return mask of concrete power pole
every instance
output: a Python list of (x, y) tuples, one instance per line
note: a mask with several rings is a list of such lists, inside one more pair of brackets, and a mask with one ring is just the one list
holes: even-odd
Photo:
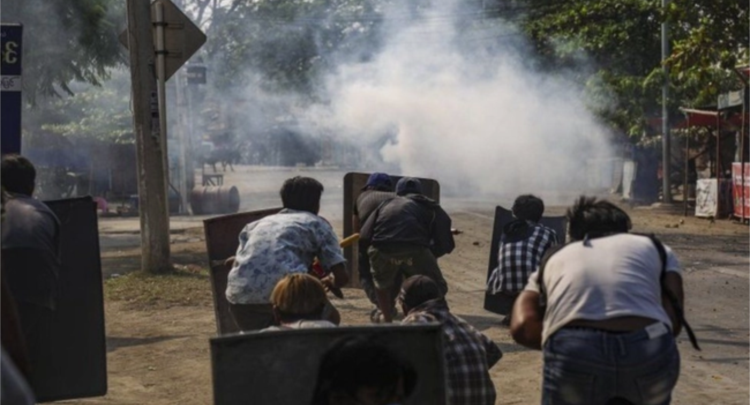
[(134, 130), (136, 141), (137, 170), (142, 257), (142, 270), (156, 273), (170, 270), (169, 214), (167, 196), (167, 185), (164, 161), (167, 151), (161, 135), (154, 58), (155, 54), (150, 0), (127, 0), (128, 44), (130, 59)]
[[(661, 44), (663, 77), (662, 92), (662, 175), (663, 203), (667, 204), (672, 203), (671, 188), (671, 143), (668, 102), (669, 98), (669, 72), (667, 67), (664, 63), (670, 55), (669, 46), (669, 38), (668, 25), (666, 19), (662, 22), (661, 31)], [(662, 10), (666, 12), (669, 0), (662, 0)]]

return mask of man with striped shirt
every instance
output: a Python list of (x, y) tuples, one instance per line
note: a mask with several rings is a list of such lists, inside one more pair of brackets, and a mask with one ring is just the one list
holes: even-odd
[[(555, 231), (539, 223), (544, 211), (544, 202), (539, 198), (532, 195), (521, 195), (515, 200), (512, 210), (515, 219), (504, 226), (498, 253), (498, 267), (493, 272), (488, 282), (488, 289), (493, 294), (503, 294), (514, 300), (525, 287), (528, 281), (529, 275), (537, 269), (542, 257), (547, 250), (558, 243)], [(502, 321), (505, 326), (509, 325), (510, 314)]]

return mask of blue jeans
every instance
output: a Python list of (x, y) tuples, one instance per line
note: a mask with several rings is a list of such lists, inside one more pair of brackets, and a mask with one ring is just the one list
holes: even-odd
[(604, 405), (615, 399), (622, 402), (610, 402), (638, 405), (661, 405), (670, 403), (672, 391), (676, 384), (679, 375), (680, 359), (678, 350), (671, 331), (651, 338), (645, 329), (627, 333), (617, 333), (585, 328), (563, 328), (549, 337), (544, 346), (544, 370), (542, 405), (575, 404)]

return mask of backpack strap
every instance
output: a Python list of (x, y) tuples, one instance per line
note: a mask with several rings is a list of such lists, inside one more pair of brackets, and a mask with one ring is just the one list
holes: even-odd
[(684, 311), (677, 298), (672, 292), (672, 291), (666, 288), (665, 280), (667, 271), (667, 252), (662, 242), (652, 234), (645, 235), (641, 235), (647, 237), (651, 240), (658, 252), (661, 262), (660, 282), (662, 293), (670, 302), (674, 310), (678, 320), (684, 327), (691, 343), (694, 348), (699, 351), (701, 350), (698, 344), (697, 339), (691, 327), (685, 318)]

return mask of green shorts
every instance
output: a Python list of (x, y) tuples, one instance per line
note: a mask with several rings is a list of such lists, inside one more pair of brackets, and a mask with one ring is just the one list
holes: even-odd
[(415, 275), (424, 275), (429, 277), (435, 281), (439, 286), (444, 295), (447, 291), (447, 284), (438, 265), (437, 260), (429, 249), (420, 247), (416, 247), (398, 248), (394, 247), (382, 248), (371, 246), (368, 250), (374, 284), (377, 289), (384, 290), (391, 290), (399, 274), (401, 274), (404, 280)]

